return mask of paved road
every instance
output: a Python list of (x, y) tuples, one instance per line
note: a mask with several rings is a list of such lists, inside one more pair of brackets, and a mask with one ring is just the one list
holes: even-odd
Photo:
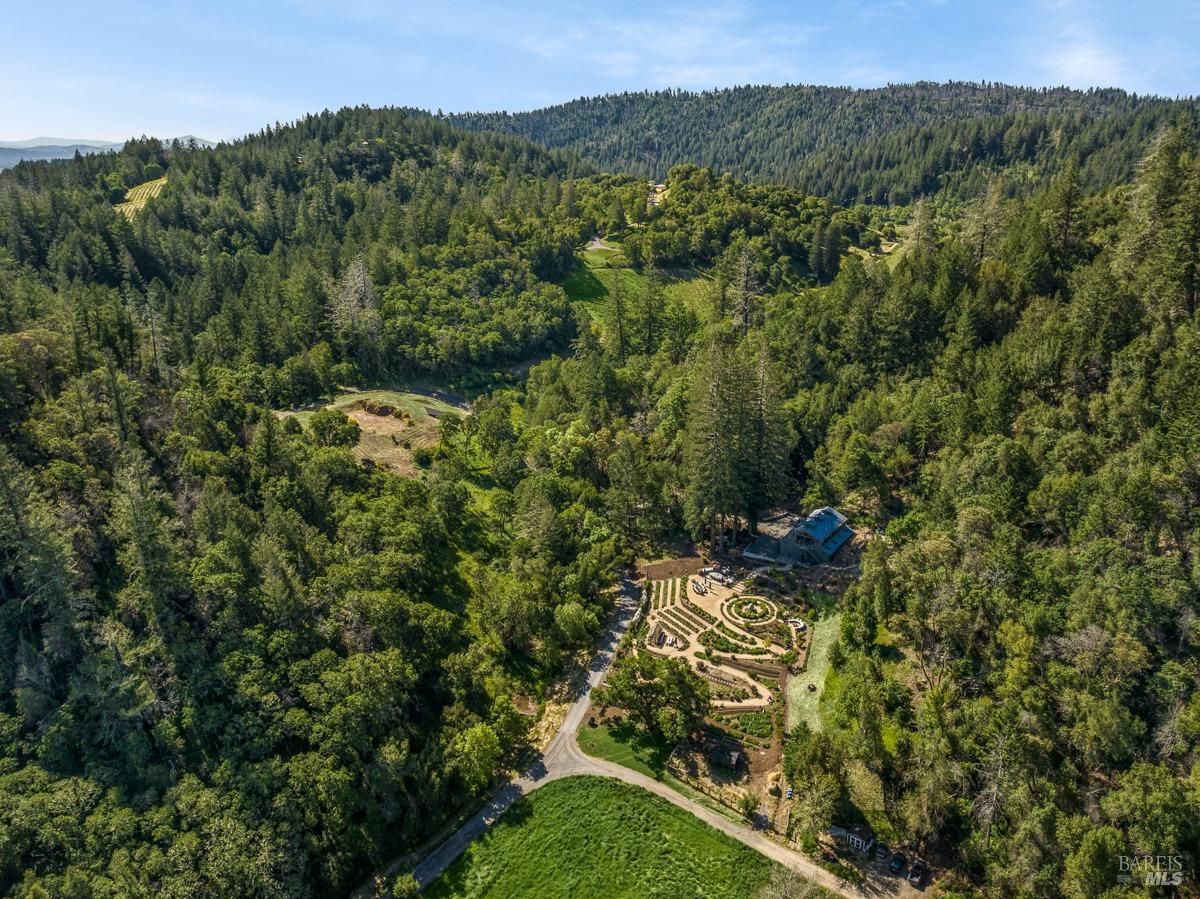
[(602, 681), (611, 665), (615, 651), (634, 616), (638, 606), (637, 587), (626, 581), (610, 626), (599, 644), (584, 686), (570, 707), (559, 730), (546, 750), (516, 779), (500, 790), (489, 803), (464, 824), (460, 829), (416, 866), (413, 873), (423, 888), (432, 882), (478, 837), (521, 796), (552, 780), (578, 773), (593, 773), (577, 769), (591, 760), (579, 750), (575, 740), (575, 734), (589, 706), (591, 690)]
[(553, 780), (576, 775), (606, 776), (640, 787), (661, 797), (744, 844), (836, 894), (853, 899), (869, 896), (900, 896), (913, 893), (907, 884), (886, 878), (874, 878), (861, 888), (850, 884), (796, 852), (786, 848), (748, 827), (734, 822), (650, 777), (607, 761), (586, 755), (577, 745), (576, 734), (589, 708), (591, 690), (602, 682), (611, 665), (615, 651), (632, 620), (638, 605), (638, 590), (632, 582), (626, 582), (615, 614), (593, 660), (585, 686), (570, 707), (562, 725), (546, 751), (525, 770), (520, 777), (503, 787), (486, 806), (463, 824), (461, 828), (417, 865), (413, 872), (422, 887), (429, 885), (476, 839), (522, 796)]

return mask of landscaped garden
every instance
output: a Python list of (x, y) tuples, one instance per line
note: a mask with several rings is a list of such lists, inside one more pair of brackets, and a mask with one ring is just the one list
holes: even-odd
[(727, 604), (726, 611), (731, 619), (740, 623), (753, 624), (763, 624), (776, 618), (777, 612), (776, 605), (762, 596), (742, 596), (732, 600)]
[(724, 728), (737, 734), (756, 738), (761, 741), (769, 741), (774, 731), (774, 722), (772, 714), (766, 711), (758, 711), (732, 715), (718, 715), (716, 719)]
[(504, 899), (593, 896), (617, 898), (704, 896), (716, 899), (752, 899), (770, 878), (772, 865), (767, 859), (657, 796), (608, 778), (572, 777), (550, 783), (517, 803), (423, 894), (434, 899)]
[(768, 650), (760, 646), (753, 646), (737, 642), (729, 636), (716, 630), (708, 630), (701, 633), (698, 638), (700, 644), (713, 651), (734, 654), (761, 655), (767, 654)]

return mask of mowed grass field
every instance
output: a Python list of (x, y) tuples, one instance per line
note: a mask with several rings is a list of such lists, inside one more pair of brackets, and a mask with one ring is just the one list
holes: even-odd
[[(830, 597), (814, 597), (813, 631), (805, 671), (788, 678), (786, 690), (787, 696), (787, 726), (789, 730), (800, 721), (805, 721), (813, 731), (821, 730), (820, 700), (830, 669), (832, 647), (840, 635), (841, 613), (830, 613), (835, 606)], [(808, 689), (809, 683), (817, 687), (813, 692)]]
[(572, 777), (550, 783), (520, 801), (422, 894), (433, 899), (575, 899), (582, 897), (625, 899), (704, 897), (712, 899), (754, 899), (769, 878), (772, 865), (767, 859), (657, 796), (608, 778)]
[(118, 204), (114, 207), (120, 213), (131, 219), (145, 206), (148, 200), (159, 195), (166, 184), (168, 178), (164, 177), (145, 182), (126, 191), (125, 202)]
[[(360, 441), (353, 451), (357, 458), (366, 459), (404, 474), (412, 474), (417, 469), (412, 460), (413, 449), (432, 446), (437, 441), (441, 419), (448, 414), (466, 415), (467, 411), (431, 394), (383, 389), (346, 391), (339, 394), (327, 405), (342, 410), (359, 424), (361, 431)], [(363, 405), (384, 405), (403, 412), (408, 416), (378, 415), (366, 410)], [(281, 416), (294, 416), (306, 425), (314, 410), (282, 411)]]

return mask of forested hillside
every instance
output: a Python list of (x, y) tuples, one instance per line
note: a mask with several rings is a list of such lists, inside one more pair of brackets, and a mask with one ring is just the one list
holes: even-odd
[(691, 163), (752, 180), (784, 184), (843, 203), (862, 202), (901, 204), (947, 187), (959, 199), (978, 195), (992, 173), (1007, 168), (1014, 188), (1040, 187), (1072, 158), (1081, 166), (1083, 184), (1092, 190), (1126, 181), (1155, 131), (1183, 112), (1195, 113), (1197, 102), (1135, 96), (1120, 90), (1031, 89), (995, 84), (953, 83), (921, 83), (866, 90), (815, 86), (750, 86), (702, 92), (673, 90), (597, 96), (529, 112), (450, 115), (448, 120), (459, 126), (521, 135), (547, 147), (570, 149), (605, 169), (659, 180), (676, 164)]
[[(557, 277), (589, 226), (579, 212), (595, 203), (562, 166), (521, 140), (470, 135), (398, 113), (350, 110), (313, 117), (211, 152), (136, 142), (116, 156), (17, 166), (0, 183), (0, 758), (0, 893), (35, 896), (322, 896), (343, 894), (381, 860), (420, 841), (523, 749), (526, 723), (513, 698), (540, 694), (573, 649), (590, 641), (618, 555), (592, 485), (493, 463), (512, 437), (507, 411), (481, 403), (470, 417), (444, 419), (445, 450), (421, 482), (358, 464), (351, 453), (359, 428), (340, 411), (317, 412), (306, 429), (272, 409), (327, 396), (336, 387), (418, 375), (463, 381), (568, 345), (577, 327)], [(167, 186), (128, 219), (113, 209), (128, 187), (163, 176)]]
[[(959, 219), (941, 220), (920, 205), (896, 264), (847, 255), (829, 288), (796, 288), (778, 275), (796, 261), (783, 231), (759, 232), (744, 203), (747, 189), (687, 166), (672, 171), (663, 203), (625, 245), (701, 266), (715, 258), (706, 301), (696, 303), (693, 334), (681, 348), (671, 336), (624, 351), (622, 305), (611, 295), (600, 344), (581, 343), (574, 358), (534, 368), (524, 400), (526, 426), (554, 421), (579, 441), (620, 534), (636, 544), (682, 526), (696, 538), (716, 541), (775, 501), (802, 495), (802, 509), (830, 503), (852, 510), (857, 527), (874, 526), (859, 581), (843, 599), (842, 628), (818, 733), (802, 725), (786, 741), (784, 771), (797, 796), (792, 812), (800, 833), (817, 834), (847, 814), (851, 762), (880, 777), (886, 814), (898, 834), (947, 860), (957, 895), (1098, 897), (1118, 888), (1119, 855), (1178, 855), (1186, 871), (1200, 858), (1200, 604), (1196, 553), (1200, 527), (1199, 417), (1200, 155), (1191, 129), (1168, 129), (1157, 135), (1132, 184), (1096, 194), (1083, 191), (1074, 165), (1026, 200), (1006, 200), (998, 183)], [(704, 242), (733, 221), (721, 255)], [(766, 189), (755, 208), (768, 208), (778, 189)], [(803, 203), (790, 206), (792, 224), (804, 218)]]
[[(527, 708), (594, 637), (619, 567), (684, 535), (719, 545), (770, 507), (835, 502), (871, 534), (860, 581), (846, 597), (821, 732), (794, 731), (784, 750), (802, 832), (822, 831), (846, 801), (846, 761), (857, 761), (880, 777), (894, 828), (942, 858), (962, 894), (1099, 897), (1115, 886), (1117, 854), (1200, 855), (1200, 567), (1200, 370), (1200, 153), (1190, 126), (1159, 129), (1130, 180), (1100, 189), (1069, 153), (1045, 186), (1011, 165), (946, 218), (922, 201), (905, 210), (892, 255), (854, 253), (888, 226), (870, 210), (682, 165), (655, 206), (639, 176), (594, 174), (519, 137), (472, 133), (401, 111), (356, 109), (313, 116), (210, 151), (135, 142), (115, 156), (19, 166), (0, 177), (0, 892), (18, 896), (340, 896), (392, 854), (415, 848), (527, 746)], [(447, 416), (417, 478), (355, 460), (358, 426), (335, 408), (281, 418), (283, 408), (326, 400), (337, 388), (400, 385), (411, 379), (477, 389), (468, 415)], [(609, 237), (612, 268), (603, 284), (580, 265), (580, 248), (596, 233)], [(128, 218), (113, 209), (129, 188), (165, 176), (164, 189)], [(1117, 132), (1112, 159), (1134, 151)]]

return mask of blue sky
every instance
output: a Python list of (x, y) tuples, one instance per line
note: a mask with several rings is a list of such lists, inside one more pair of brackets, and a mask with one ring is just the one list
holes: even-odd
[(871, 87), (897, 81), (963, 79), (1042, 85), (1109, 86), (1165, 95), (1200, 94), (1200, 4), (1179, 0), (1152, 3), (1019, 0), (970, 3), (951, 0), (879, 0), (875, 2), (634, 2), (484, 3), (365, 0), (156, 0), (46, 0), (9, 5), (0, 15), (0, 140), (47, 135), (117, 140), (140, 133), (228, 138), (315, 110), (359, 103), (409, 105), (452, 111), (532, 108), (596, 93), (668, 87), (699, 89), (748, 83), (820, 83)]

